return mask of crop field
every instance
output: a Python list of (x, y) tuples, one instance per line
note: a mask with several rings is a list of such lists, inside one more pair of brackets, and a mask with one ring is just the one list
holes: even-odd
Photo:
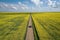
[(29, 17), (29, 14), (0, 14), (0, 40), (24, 40), (25, 38), (26, 30)]
[(39, 40), (60, 40), (60, 13), (58, 12), (54, 13), (50, 13), (46, 12), (48, 13), (36, 13), (32, 14), (32, 16), (35, 26), (37, 32), (39, 37)]
[[(60, 12), (40, 12), (40, 13), (0, 13), (0, 40), (25, 40), (26, 39), (26, 35), (28, 36), (27, 38), (29, 38), (32, 37), (31, 34), (33, 34), (34, 40), (60, 40)], [(30, 31), (28, 31), (30, 33), (27, 35), (27, 29), (30, 30)], [(32, 25), (29, 25), (29, 22), (30, 22), (30, 24), (32, 24)], [(31, 33), (31, 31), (34, 31)], [(30, 28), (32, 28), (32, 30)], [(30, 35), (30, 37), (28, 35)], [(31, 26), (31, 27), (28, 27)], [(30, 18), (30, 17), (32, 17)], [(29, 21), (30, 20), (30, 21)], [(29, 26), (28, 25), (29, 25)], [(29, 29), (28, 28), (29, 28)]]

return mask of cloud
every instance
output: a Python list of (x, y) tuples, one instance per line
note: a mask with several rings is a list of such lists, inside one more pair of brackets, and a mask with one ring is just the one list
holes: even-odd
[(4, 7), (8, 7), (8, 4), (4, 3), (3, 2)]
[(30, 8), (27, 6), (27, 5), (20, 2), (18, 2), (18, 3), (21, 9), (22, 7), (23, 10), (28, 9)]
[(30, 1), (37, 5), (41, 4), (40, 3), (40, 0), (32, 0)]
[(18, 9), (15, 7), (11, 7), (16, 10)]
[(0, 7), (5, 9), (9, 9), (7, 10), (12, 9), (17, 10), (17, 8), (12, 4), (0, 3)]
[(57, 2), (57, 6), (60, 7), (60, 2)]
[(52, 7), (56, 7), (55, 8), (57, 7), (56, 2), (55, 0), (52, 5)]
[[(36, 0), (31, 0), (31, 2), (35, 3), (31, 5), (27, 4), (29, 3), (25, 4), (21, 2), (15, 3), (17, 4), (9, 3), (0, 2), (0, 12), (1, 10), (4, 11), (2, 10), (11, 11), (24, 11), (22, 12), (29, 11), (44, 11), (42, 10), (46, 11), (44, 10), (48, 11), (49, 10), (49, 11), (53, 9), (53, 11), (55, 7), (57, 10), (56, 6), (57, 7), (56, 3), (59, 5), (60, 5), (60, 2), (50, 0), (46, 1)], [(46, 9), (48, 8), (44, 9), (46, 7), (50, 8), (48, 9)], [(34, 6), (34, 4), (35, 4), (35, 5)], [(47, 5), (48, 6), (46, 6), (46, 5)], [(52, 9), (52, 7), (53, 7), (53, 8)], [(59, 6), (59, 7), (60, 7), (60, 6)]]
[(48, 0), (48, 6), (56, 8), (54, 7), (57, 7), (56, 2), (57, 1), (54, 1)]
[(17, 3), (21, 5), (23, 3), (19, 2)]
[(8, 3), (0, 2), (0, 11), (1, 9), (4, 10), (8, 10), (6, 11), (10, 10), (13, 11), (11, 10), (20, 11), (18, 10), (22, 11), (25, 11), (29, 9), (29, 7), (27, 5), (20, 2), (19, 2), (16, 4)]
[(33, 2), (36, 6), (36, 7), (40, 9), (44, 2), (40, 0), (31, 0), (31, 2)]
[(48, 4), (50, 7), (53, 3), (51, 0), (48, 0)]
[(11, 4), (9, 8), (16, 10), (19, 9), (17, 7), (12, 4)]
[(7, 4), (1, 2), (0, 4), (0, 8), (4, 8), (7, 7)]
[(0, 8), (4, 8), (4, 6), (0, 4)]
[(43, 1), (40, 1), (40, 4), (43, 4)]

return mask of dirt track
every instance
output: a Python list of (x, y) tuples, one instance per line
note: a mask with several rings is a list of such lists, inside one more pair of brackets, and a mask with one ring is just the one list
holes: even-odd
[[(28, 27), (27, 31), (26, 40), (34, 40), (34, 37), (32, 25), (32, 20), (30, 15), (30, 17)], [(30, 27), (29, 28), (29, 26), (30, 26)]]

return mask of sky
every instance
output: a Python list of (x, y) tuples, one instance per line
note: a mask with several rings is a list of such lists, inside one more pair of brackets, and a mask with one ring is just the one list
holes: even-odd
[(60, 12), (60, 0), (0, 0), (0, 12)]

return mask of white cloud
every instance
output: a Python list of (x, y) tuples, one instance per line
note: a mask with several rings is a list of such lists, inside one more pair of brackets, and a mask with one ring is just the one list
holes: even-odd
[(21, 5), (23, 3), (19, 2), (17, 3)]
[(4, 6), (0, 4), (0, 8), (4, 8)]
[(41, 4), (40, 3), (40, 0), (32, 0), (30, 1), (37, 5)]
[(10, 7), (12, 9), (18, 10), (17, 9), (17, 7), (15, 5), (11, 4)]
[(18, 3), (21, 9), (22, 7), (23, 10), (28, 9), (30, 8), (26, 5), (20, 2), (18, 2)]
[(53, 3), (51, 0), (48, 0), (48, 4), (50, 7)]
[(57, 2), (57, 6), (60, 7), (60, 2)]
[(0, 3), (0, 8), (6, 8), (8, 5), (4, 3)]
[[(20, 2), (17, 3), (19, 4), (11, 4), (3, 3), (4, 2), (0, 3), (0, 8), (2, 8), (8, 10), (6, 9), (11, 10), (28, 10), (29, 8), (27, 5)], [(0, 10), (1, 10), (2, 9), (0, 9)]]
[(56, 2), (57, 1), (54, 1), (52, 7), (57, 7)]
[(43, 4), (43, 1), (40, 1), (40, 4)]
[(31, 0), (31, 2), (33, 2), (36, 6), (37, 8), (41, 8), (41, 6), (42, 6), (44, 2), (40, 0)]
[[(8, 4), (7, 3), (0, 3), (0, 11), (3, 8), (3, 10), (6, 10), (6, 11), (24, 11), (25, 12), (25, 11), (43, 11), (44, 10), (45, 11), (45, 9), (44, 9), (45, 7), (42, 7), (44, 2), (43, 1), (40, 1), (40, 0), (38, 1), (38, 0), (31, 0), (31, 2), (33, 2), (36, 6), (29, 6), (21, 2), (18, 2), (17, 4), (12, 4), (12, 3)], [(50, 11), (51, 7), (56, 7), (56, 1), (51, 1), (51, 0), (48, 0), (48, 5), (50, 7), (50, 9), (48, 9), (46, 8), (48, 10)], [(58, 4), (60, 4), (59, 2)], [(42, 8), (41, 7), (42, 7)]]
[(12, 6), (14, 7), (11, 8), (17, 10), (17, 7)]
[(48, 0), (48, 6), (53, 7), (58, 7), (56, 5), (56, 1), (54, 1)]
[(24, 10), (28, 10), (29, 8), (26, 6), (25, 6), (20, 7)]
[(6, 7), (7, 7), (9, 6), (5, 3), (2, 4)]
[(25, 10), (25, 7), (20, 7), (24, 10)]

